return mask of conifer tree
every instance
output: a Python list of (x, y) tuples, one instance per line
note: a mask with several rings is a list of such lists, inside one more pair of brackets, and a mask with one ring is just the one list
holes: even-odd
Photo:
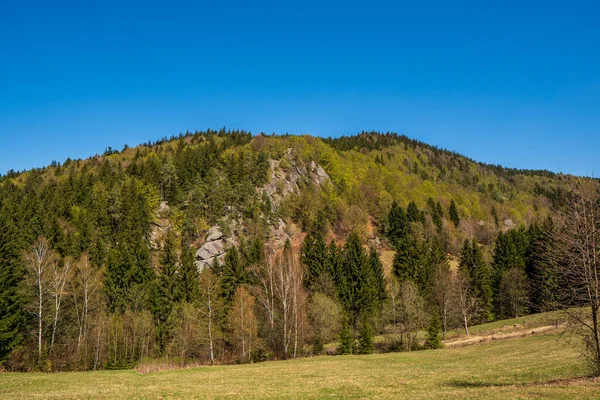
[(328, 248), (327, 256), (329, 267), (333, 276), (333, 280), (337, 290), (338, 298), (340, 300), (341, 304), (345, 304), (346, 300), (345, 296), (348, 291), (347, 286), (348, 282), (347, 282), (343, 264), (343, 256), (341, 251), (338, 247), (333, 240), (332, 240)]
[(401, 282), (410, 281), (420, 287), (422, 267), (421, 262), (421, 253), (417, 243), (414, 237), (411, 235), (397, 242), (396, 251), (393, 262), (393, 270), (394, 272)]
[(437, 313), (434, 313), (431, 319), (428, 327), (428, 331), (427, 338), (425, 342), (425, 348), (430, 349), (437, 349), (443, 347), (443, 344), (441, 340), (441, 324), (439, 316)]
[(175, 303), (178, 287), (177, 277), (178, 267), (176, 243), (176, 239), (173, 232), (169, 231), (167, 235), (161, 257), (159, 261), (160, 265), (160, 271), (154, 282), (152, 289), (152, 312), (155, 319), (157, 340), (158, 347), (161, 354), (165, 350), (169, 328), (167, 324)]
[(354, 345), (354, 340), (350, 330), (349, 324), (347, 319), (345, 318), (342, 325), (342, 329), (340, 333), (340, 345), (339, 352), (343, 355), (347, 355), (352, 354)]
[(390, 211), (387, 217), (387, 226), (386, 235), (392, 246), (395, 246), (397, 242), (407, 236), (409, 231), (408, 222), (405, 211), (398, 203), (394, 201), (392, 204)]
[(344, 247), (344, 252), (343, 273), (345, 274), (346, 286), (346, 292), (342, 299), (343, 304), (350, 316), (352, 327), (356, 329), (359, 316), (364, 312), (368, 312), (372, 310), (373, 302), (373, 293), (371, 283), (371, 269), (369, 263), (368, 257), (363, 248), (358, 234), (353, 232), (348, 237)]
[(466, 240), (463, 247), (460, 258), (459, 267), (469, 281), (473, 296), (477, 297), (480, 302), (482, 311), (481, 315), (482, 321), (488, 321), (492, 319), (492, 304), (493, 296), (491, 283), (491, 279), (488, 267), (483, 257), (479, 244), (473, 238), (473, 241)]
[(361, 354), (370, 354), (374, 352), (373, 333), (371, 324), (367, 318), (363, 318), (361, 325), (360, 333), (359, 338), (359, 350)]
[(238, 286), (246, 282), (246, 277), (243, 265), (240, 259), (237, 247), (233, 246), (227, 251), (222, 269), (222, 279), (221, 283), (222, 295), (226, 303), (226, 306), (230, 305), (234, 295)]
[(453, 199), (452, 198), (449, 208), (449, 216), (450, 220), (454, 223), (455, 227), (459, 227), (460, 220), (457, 208), (455, 203)]
[(199, 275), (198, 270), (195, 264), (193, 248), (189, 246), (184, 246), (181, 255), (181, 264), (177, 276), (177, 299), (183, 302), (192, 303), (198, 298), (199, 292)]
[(374, 298), (377, 307), (382, 305), (386, 298), (386, 286), (385, 275), (383, 270), (383, 266), (375, 248), (371, 248), (369, 255), (369, 263), (371, 270), (371, 274), (373, 281), (372, 285), (374, 293)]
[(25, 316), (22, 303), (23, 299), (18, 291), (19, 283), (23, 275), (23, 272), (18, 251), (19, 247), (16, 241), (18, 237), (16, 227), (10, 217), (2, 207), (0, 207), (0, 366), (13, 349), (20, 344), (23, 338), (22, 333), (25, 321)]
[(317, 279), (323, 274), (330, 273), (329, 268), (327, 245), (326, 245), (322, 235), (318, 231), (315, 235), (308, 234), (305, 238), (301, 250), (300, 259), (302, 263), (308, 267), (308, 272), (305, 279), (305, 286), (310, 289)]
[(423, 216), (421, 212), (419, 210), (415, 202), (413, 201), (412, 201), (408, 204), (406, 214), (408, 223), (409, 222), (423, 222)]

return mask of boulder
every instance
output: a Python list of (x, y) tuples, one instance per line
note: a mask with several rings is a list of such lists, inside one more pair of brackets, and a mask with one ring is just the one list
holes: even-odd
[(209, 242), (217, 240), (222, 238), (223, 235), (219, 227), (215, 226), (210, 228), (207, 234), (207, 237), (206, 241)]

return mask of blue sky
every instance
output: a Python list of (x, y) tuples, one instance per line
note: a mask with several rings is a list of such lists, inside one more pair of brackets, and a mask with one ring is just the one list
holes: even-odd
[(228, 127), (267, 132), (309, 133), (322, 136), (352, 134), (362, 130), (394, 131), (462, 153), (477, 160), (514, 167), (543, 169), (583, 175), (600, 174), (596, 155), (600, 147), (600, 5), (599, 1), (343, 1), (151, 1), (57, 1), (1, 0), (0, 11), (0, 173), (101, 153), (108, 146), (119, 148), (195, 129)]

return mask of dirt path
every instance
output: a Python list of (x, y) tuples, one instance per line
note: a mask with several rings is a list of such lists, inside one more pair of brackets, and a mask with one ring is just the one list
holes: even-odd
[(527, 329), (523, 329), (505, 333), (494, 333), (486, 335), (470, 335), (467, 337), (456, 340), (449, 340), (444, 342), (446, 348), (462, 347), (481, 343), (490, 342), (496, 340), (501, 340), (527, 336), (550, 332), (564, 327), (560, 325), (549, 325), (540, 327)]

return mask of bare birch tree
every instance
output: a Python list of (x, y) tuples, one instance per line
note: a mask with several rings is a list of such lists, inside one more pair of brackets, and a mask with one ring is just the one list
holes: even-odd
[(481, 308), (478, 298), (472, 294), (472, 287), (469, 279), (459, 272), (455, 278), (453, 286), (454, 286), (454, 299), (457, 312), (466, 335), (469, 335), (468, 327), (471, 320), (479, 314)]
[(26, 270), (26, 283), (32, 295), (32, 303), (30, 308), (34, 314), (37, 324), (37, 332), (36, 330), (37, 343), (38, 361), (42, 356), (42, 348), (44, 329), (44, 322), (46, 315), (48, 297), (51, 289), (50, 281), (52, 268), (56, 262), (56, 256), (46, 239), (40, 236), (27, 252), (24, 255)]
[(445, 334), (448, 328), (448, 324), (450, 316), (452, 301), (452, 281), (453, 277), (448, 265), (444, 263), (445, 264), (438, 265), (433, 275), (433, 296), (440, 320), (442, 328), (442, 338), (445, 339)]
[(56, 333), (61, 315), (60, 313), (64, 298), (67, 294), (66, 288), (68, 282), (71, 278), (71, 269), (73, 262), (71, 258), (64, 258), (62, 265), (58, 262), (53, 263), (51, 267), (50, 280), (50, 296), (52, 300), (52, 329), (49, 349), (49, 353), (52, 353), (55, 343)]
[(558, 227), (554, 231), (554, 246), (549, 252), (549, 261), (558, 277), (559, 287), (558, 305), (562, 308), (567, 317), (568, 325), (571, 331), (583, 340), (584, 348), (584, 356), (590, 367), (590, 371), (593, 375), (600, 376), (600, 195), (597, 184), (590, 180), (581, 179), (572, 189), (570, 198), (564, 208), (557, 210)]
[(255, 300), (244, 286), (240, 286), (236, 290), (233, 301), (228, 320), (231, 331), (231, 338), (240, 360), (246, 362), (250, 360), (252, 351), (252, 346), (257, 338), (257, 327), (256, 318), (254, 312)]
[(100, 293), (102, 282), (102, 270), (94, 267), (90, 264), (88, 254), (84, 252), (74, 266), (74, 276), (70, 283), (78, 329), (77, 345), (76, 349), (77, 357), (87, 363), (87, 354), (88, 348), (87, 344), (90, 327), (90, 320), (99, 310), (101, 301), (100, 297)]
[(201, 304), (200, 310), (205, 319), (207, 338), (209, 350), (209, 356), (212, 365), (215, 361), (215, 342), (219, 336), (218, 317), (222, 309), (222, 301), (219, 295), (220, 291), (220, 282), (218, 277), (212, 273), (211, 268), (206, 268), (202, 273), (200, 278)]

